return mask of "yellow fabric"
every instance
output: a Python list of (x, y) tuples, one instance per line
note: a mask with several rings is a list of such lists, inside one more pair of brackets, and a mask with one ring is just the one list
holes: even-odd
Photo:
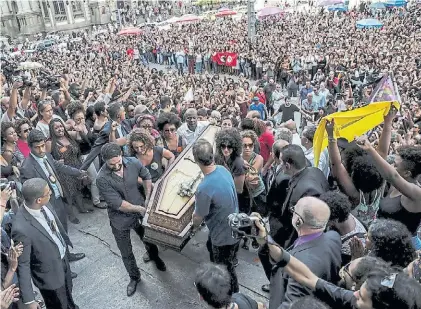
[(334, 120), (335, 126), (334, 137), (337, 138), (341, 137), (350, 141), (354, 140), (355, 136), (359, 136), (376, 127), (384, 121), (384, 117), (389, 111), (392, 105), (399, 111), (400, 105), (398, 101), (389, 101), (385, 102), (378, 102), (372, 103), (363, 107), (348, 111), (334, 113), (326, 116), (321, 120), (315, 133), (313, 143), (314, 159), (314, 163), (317, 168), (321, 152), (328, 146), (328, 137), (325, 128), (326, 122), (329, 121)]

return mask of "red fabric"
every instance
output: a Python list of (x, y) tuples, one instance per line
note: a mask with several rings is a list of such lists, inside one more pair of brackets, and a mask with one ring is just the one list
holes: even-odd
[(134, 52), (135, 51), (131, 48), (127, 49), (127, 55), (132, 56), (133, 56)]
[(265, 164), (268, 160), (274, 143), (274, 138), (273, 134), (270, 129), (268, 129), (260, 136), (258, 140), (260, 145), (260, 154), (263, 158)]
[(26, 159), (30, 154), (30, 149), (28, 145), (25, 141), (23, 141), (20, 139), (18, 139), (17, 143), (17, 147)]
[(237, 65), (237, 59), (238, 55), (237, 53), (227, 52), (217, 52), (212, 56), (212, 60), (218, 64), (219, 65), (223, 65), (233, 67)]
[(256, 95), (259, 99), (260, 102), (264, 104), (266, 103), (266, 98), (264, 93), (262, 92), (260, 93), (256, 93)]

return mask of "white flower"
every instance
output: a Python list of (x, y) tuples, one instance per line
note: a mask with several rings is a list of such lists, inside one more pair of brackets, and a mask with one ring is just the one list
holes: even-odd
[(158, 164), (155, 162), (154, 161), (151, 165), (151, 169), (156, 170), (158, 169)]

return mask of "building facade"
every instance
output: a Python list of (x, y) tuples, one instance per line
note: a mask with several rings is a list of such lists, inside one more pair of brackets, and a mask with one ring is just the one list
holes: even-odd
[(27, 36), (44, 32), (59, 31), (69, 30), (87, 27), (91, 25), (108, 23), (110, 20), (112, 7), (115, 1), (107, 0), (10, 0), (0, 0), (1, 18), (1, 27), (0, 31), (2, 35), (8, 35), (14, 38), (22, 36)]

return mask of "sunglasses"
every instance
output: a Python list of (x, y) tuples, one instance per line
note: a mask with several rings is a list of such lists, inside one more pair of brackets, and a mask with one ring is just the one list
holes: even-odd
[(357, 282), (351, 274), (350, 275), (349, 269), (351, 262), (348, 263), (340, 269), (339, 274), (340, 277), (344, 280), (345, 280), (345, 273), (355, 282)]
[(31, 131), (32, 129), (33, 128), (29, 128), (24, 130), (23, 129), (23, 133), (27, 133)]
[(232, 145), (222, 144), (221, 145), (221, 149), (232, 149)]
[(248, 148), (252, 149), (254, 146), (254, 144), (252, 143), (248, 144), (243, 144), (243, 148)]

